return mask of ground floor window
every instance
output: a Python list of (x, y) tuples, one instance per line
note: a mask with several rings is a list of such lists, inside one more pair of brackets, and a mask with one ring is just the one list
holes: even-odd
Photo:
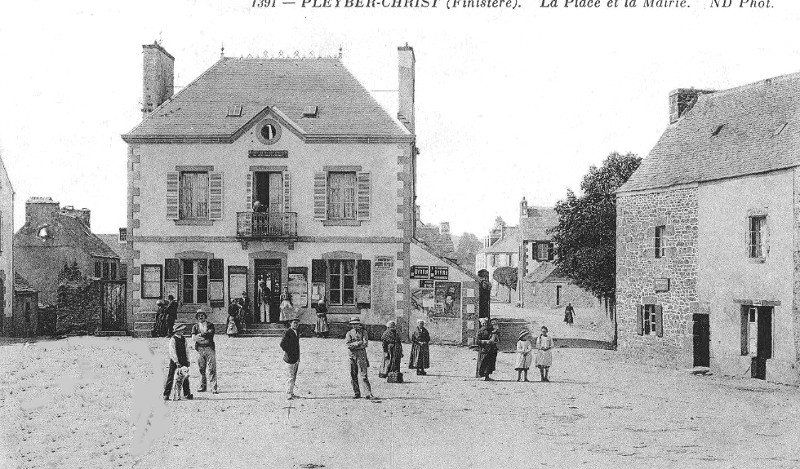
[(659, 337), (663, 337), (663, 309), (661, 305), (651, 304), (646, 304), (637, 306), (637, 317), (638, 335), (654, 335)]
[(184, 304), (204, 304), (208, 302), (208, 263), (207, 259), (184, 259), (182, 262), (182, 298)]
[(142, 265), (142, 280), (141, 291), (142, 298), (148, 299), (161, 298), (162, 294), (162, 265)]
[(94, 267), (94, 276), (97, 278), (107, 280), (117, 280), (117, 274), (118, 266), (116, 261), (111, 259), (106, 260), (96, 260)]
[(329, 260), (329, 276), (328, 280), (329, 288), (329, 297), (331, 305), (355, 305), (355, 260)]

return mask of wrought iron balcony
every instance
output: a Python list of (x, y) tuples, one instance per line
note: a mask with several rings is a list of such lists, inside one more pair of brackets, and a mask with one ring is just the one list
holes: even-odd
[(297, 237), (297, 212), (237, 212), (237, 237), (244, 239), (291, 239)]

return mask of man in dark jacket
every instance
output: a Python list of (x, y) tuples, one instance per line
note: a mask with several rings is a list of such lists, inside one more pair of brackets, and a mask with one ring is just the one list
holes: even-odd
[(290, 320), (289, 327), (284, 333), (280, 345), (281, 349), (285, 352), (284, 356), (284, 360), (287, 364), (287, 399), (291, 400), (297, 397), (293, 392), (299, 365), (300, 353), (298, 328), (299, 326), (299, 319), (295, 317)]
[(173, 295), (169, 294), (167, 298), (167, 305), (164, 312), (166, 316), (167, 328), (168, 333), (172, 333), (175, 323), (177, 319), (178, 307), (179, 306)]
[[(199, 354), (197, 360), (201, 377), (201, 385), (197, 392), (204, 392), (207, 388), (207, 381), (210, 381), (212, 393), (217, 394), (218, 390), (217, 383), (216, 362), (214, 336), (215, 332), (215, 328), (213, 323), (207, 321), (207, 314), (199, 309), (196, 314), (197, 323), (193, 325), (192, 332), (192, 337), (195, 342), (195, 348)], [(206, 376), (206, 370), (208, 375), (208, 380)]]
[[(175, 372), (178, 367), (190, 367), (186, 341), (183, 332), (186, 327), (183, 323), (176, 328), (169, 341), (169, 351), (170, 361), (163, 395), (165, 400), (169, 400), (173, 385), (173, 381)], [(193, 399), (193, 395), (190, 392), (189, 379), (183, 380), (183, 394), (186, 399)]]

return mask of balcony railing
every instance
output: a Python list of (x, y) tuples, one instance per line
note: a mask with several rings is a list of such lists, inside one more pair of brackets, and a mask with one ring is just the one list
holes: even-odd
[(297, 213), (293, 212), (237, 212), (237, 235), (239, 238), (252, 239), (284, 239), (297, 237)]

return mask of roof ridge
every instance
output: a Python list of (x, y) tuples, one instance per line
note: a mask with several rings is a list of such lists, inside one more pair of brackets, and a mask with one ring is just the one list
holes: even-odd
[(697, 99), (709, 99), (718, 96), (722, 96), (751, 89), (773, 84), (780, 83), (794, 79), (800, 79), (800, 72), (794, 72), (792, 73), (784, 74), (773, 77), (762, 79), (752, 82), (728, 88), (717, 90), (708, 90), (712, 93), (705, 93), (700, 95)]

